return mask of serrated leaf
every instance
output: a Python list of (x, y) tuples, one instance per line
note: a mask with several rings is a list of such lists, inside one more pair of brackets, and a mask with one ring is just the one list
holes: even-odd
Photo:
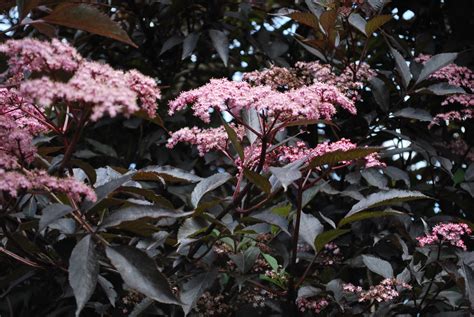
[(364, 264), (366, 265), (369, 270), (384, 277), (385, 278), (393, 278), (394, 274), (393, 269), (389, 262), (371, 255), (362, 255), (362, 259)]
[(380, 11), (390, 0), (368, 0), (369, 5), (376, 11)]
[(42, 211), (42, 215), (39, 221), (38, 230), (41, 231), (47, 227), (50, 224), (54, 222), (58, 219), (68, 214), (74, 210), (71, 206), (62, 204), (52, 204), (45, 207)]
[(114, 288), (113, 284), (103, 277), (104, 276), (99, 275), (98, 278), (98, 282), (101, 287), (104, 291), (109, 301), (114, 308), (117, 297), (117, 293)]
[(348, 229), (333, 229), (322, 233), (318, 235), (314, 241), (314, 245), (317, 252), (319, 252), (324, 249), (325, 245), (332, 241), (336, 239), (340, 236), (350, 232), (350, 230)]
[(392, 16), (390, 15), (378, 15), (369, 20), (365, 26), (365, 34), (369, 37), (379, 28), (391, 20)]
[(265, 259), (272, 269), (272, 270), (277, 271), (278, 269), (278, 263), (276, 259), (272, 256), (268, 254), (262, 253), (262, 255)]
[(441, 96), (453, 94), (463, 94), (467, 92), (462, 88), (457, 86), (454, 86), (444, 82), (441, 83), (438, 83), (425, 87), (416, 90), (417, 93), (426, 93)]
[(427, 122), (431, 122), (433, 118), (429, 112), (423, 109), (407, 107), (402, 109), (398, 111), (393, 114), (395, 117), (402, 117), (411, 119), (415, 119), (421, 121)]
[(288, 221), (284, 218), (276, 214), (270, 210), (265, 210), (263, 211), (257, 212), (250, 215), (251, 218), (257, 219), (265, 223), (266, 223), (277, 226), (279, 228), (284, 232), (290, 235), (289, 231), (288, 230)]
[[(257, 112), (254, 108), (248, 108), (250, 109), (246, 109), (242, 110), (242, 116), (244, 123), (250, 127), (255, 131), (259, 133), (261, 133), (261, 129), (260, 125), (259, 116)], [(252, 144), (257, 140), (258, 136), (258, 135), (253, 132), (249, 129), (245, 128), (246, 135), (251, 144)]]
[(244, 160), (244, 151), (242, 146), (234, 129), (233, 129), (227, 124), (223, 118), (221, 118), (222, 123), (231, 142), (234, 148), (242, 161)]
[(173, 36), (169, 38), (164, 42), (159, 54), (160, 55), (161, 55), (172, 48), (179, 44), (183, 42), (183, 39), (179, 36), (173, 35), (175, 36)]
[(401, 215), (404, 213), (389, 209), (391, 210), (383, 211), (367, 211), (359, 212), (346, 218), (341, 219), (338, 224), (338, 228), (351, 223), (364, 220), (394, 215)]
[(213, 45), (222, 61), (226, 67), (228, 63), (229, 53), (229, 48), (228, 37), (223, 31), (212, 29), (210, 30), (209, 31), (209, 35), (213, 44)]
[(200, 34), (195, 32), (194, 32), (186, 36), (186, 37), (183, 42), (183, 49), (181, 59), (183, 60), (190, 56), (193, 52), (197, 44)]
[(195, 306), (198, 300), (201, 296), (208, 288), (212, 286), (217, 276), (217, 270), (213, 269), (211, 271), (197, 275), (183, 285), (183, 286), (180, 298), (183, 305), (182, 305), (185, 315), (188, 315)]
[(193, 191), (191, 195), (191, 202), (194, 208), (197, 207), (202, 197), (207, 193), (219, 187), (225, 183), (233, 177), (227, 173), (218, 173), (200, 181), (196, 186)]
[(365, 169), (360, 172), (362, 176), (367, 182), (368, 184), (372, 186), (377, 187), (380, 189), (388, 189), (387, 184), (388, 186), (388, 181), (377, 169), (373, 168), (368, 168), (370, 169)]
[(97, 198), (96, 202), (86, 201), (81, 205), (81, 209), (85, 212), (89, 211), (96, 206), (122, 185), (131, 180), (133, 175), (136, 173), (130, 171), (129, 173), (118, 178), (109, 181), (103, 185), (97, 187), (95, 191)]
[(99, 270), (98, 256), (95, 249), (95, 244), (90, 235), (86, 235), (81, 241), (77, 243), (72, 252), (69, 261), (68, 276), (69, 274), (69, 282), (73, 291), (76, 300), (77, 306), (75, 315), (78, 316), (92, 295), (96, 287)]
[(249, 180), (264, 192), (268, 194), (271, 192), (271, 185), (268, 179), (266, 178), (262, 175), (246, 168), (245, 167), (244, 172), (245, 177)]
[(138, 47), (130, 38), (126, 32), (114, 21), (95, 7), (87, 4), (63, 3), (56, 6), (52, 12), (41, 20), (48, 23), (60, 25), (85, 31), (95, 34), (114, 39), (135, 47)]
[(313, 158), (309, 163), (306, 169), (312, 169), (319, 166), (328, 165), (334, 165), (341, 162), (346, 161), (350, 161), (364, 158), (369, 155), (378, 152), (382, 149), (378, 147), (358, 147), (360, 148), (351, 149), (346, 151), (340, 150), (335, 151), (326, 153), (320, 156)]
[(424, 65), (417, 79), (415, 84), (417, 84), (428, 78), (432, 74), (438, 70), (451, 63), (457, 58), (458, 54), (456, 53), (443, 53), (432, 56)]
[(318, 219), (310, 214), (305, 213), (301, 212), (300, 230), (299, 234), (302, 240), (308, 244), (316, 250), (314, 243), (318, 235), (322, 233), (325, 229)]
[(155, 173), (165, 181), (174, 183), (177, 182), (184, 182), (195, 183), (201, 181), (203, 178), (184, 170), (170, 166), (149, 166), (139, 171), (147, 172), (151, 172)]
[(317, 17), (311, 13), (307, 12), (296, 11), (291, 13), (287, 16), (301, 24), (308, 26), (312, 28), (317, 29), (319, 28), (318, 21)]
[(141, 251), (135, 248), (128, 246), (118, 246), (116, 247), (106, 247), (106, 254), (112, 264), (117, 270), (126, 284), (133, 289), (161, 303), (180, 305), (180, 301), (174, 295), (166, 278), (157, 268), (154, 261)]
[(260, 253), (260, 249), (256, 247), (250, 247), (242, 253), (228, 255), (231, 259), (236, 265), (240, 272), (244, 273), (244, 274), (248, 272), (253, 266), (257, 258)]
[(289, 185), (290, 185), (295, 181), (301, 178), (302, 176), (301, 172), (297, 169), (296, 168), (284, 167), (270, 167), (269, 169), (272, 174), (276, 177), (283, 187), (285, 191), (286, 191)]
[(331, 30), (334, 29), (337, 17), (337, 11), (335, 10), (327, 10), (322, 13), (319, 19), (319, 21), (321, 25), (326, 33), (327, 34), (331, 33)]
[(402, 84), (405, 89), (407, 88), (411, 80), (411, 73), (409, 68), (405, 60), (401, 54), (396, 50), (394, 48), (390, 48), (391, 52), (395, 59), (395, 64), (398, 72), (402, 81)]
[(386, 86), (383, 80), (380, 79), (376, 77), (371, 77), (370, 82), (372, 89), (373, 96), (376, 102), (380, 107), (383, 111), (387, 112), (389, 110), (390, 104), (390, 96), (389, 91)]
[(40, 0), (16, 0), (17, 5), (19, 14), (19, 20), (20, 22), (29, 14), (31, 10), (38, 6), (40, 2)]
[(428, 199), (429, 197), (417, 191), (393, 190), (385, 192), (380, 192), (372, 194), (368, 196), (364, 199), (355, 204), (349, 212), (344, 218), (347, 218), (361, 211), (371, 208), (393, 204), (394, 203), (410, 201), (420, 199)]
[(104, 219), (102, 225), (101, 223), (101, 228), (106, 228), (115, 226), (119, 225), (124, 222), (134, 221), (139, 219), (146, 218), (152, 218), (154, 219), (166, 217), (167, 218), (180, 218), (189, 216), (193, 214), (193, 211), (187, 212), (181, 212), (162, 208), (153, 206), (138, 206), (138, 205), (120, 209), (115, 211)]
[(366, 31), (367, 23), (364, 18), (360, 15), (356, 13), (351, 13), (348, 19), (348, 22), (359, 31), (363, 34), (367, 36), (369, 35)]

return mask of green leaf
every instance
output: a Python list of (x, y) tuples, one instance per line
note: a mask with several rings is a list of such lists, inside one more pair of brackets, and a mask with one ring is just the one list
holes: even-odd
[(268, 254), (262, 253), (262, 255), (265, 259), (272, 269), (273, 271), (277, 271), (278, 269), (278, 263), (276, 259), (272, 256)]
[(364, 199), (355, 204), (349, 212), (344, 218), (347, 218), (359, 212), (367, 209), (372, 208), (388, 205), (396, 203), (410, 201), (420, 199), (428, 199), (429, 197), (417, 191), (395, 190), (389, 190), (391, 191), (381, 192), (375, 193), (368, 196)]
[(98, 256), (95, 249), (95, 245), (90, 235), (87, 235), (75, 246), (70, 256), (68, 272), (69, 276), (69, 282), (73, 291), (74, 295), (76, 299), (77, 307), (75, 315), (78, 316), (94, 292), (97, 282), (99, 270), (99, 265)]
[(317, 237), (323, 232), (324, 228), (318, 219), (312, 215), (301, 212), (300, 230), (299, 234), (302, 240), (311, 246), (316, 250), (314, 243)]
[(399, 52), (393, 48), (390, 48), (391, 52), (395, 59), (395, 64), (398, 72), (401, 78), (403, 87), (406, 89), (408, 86), (410, 82), (411, 78), (411, 73), (409, 68), (405, 60)]
[(187, 212), (181, 212), (162, 208), (153, 206), (146, 206), (139, 205), (135, 206), (128, 207), (115, 211), (103, 220), (103, 222), (100, 227), (105, 228), (111, 227), (119, 225), (124, 222), (134, 221), (139, 219), (146, 218), (153, 218), (153, 219), (166, 217), (167, 218), (180, 218), (189, 216), (193, 214), (193, 211)]
[(223, 118), (221, 118), (223, 124), (229, 138), (234, 148), (243, 162), (244, 158), (244, 151), (241, 144), (239, 140), (236, 132), (227, 124)]
[(390, 263), (382, 259), (369, 255), (362, 255), (362, 259), (364, 264), (366, 265), (369, 270), (384, 277), (385, 278), (393, 278), (394, 274), (393, 269)]
[(256, 247), (250, 247), (242, 253), (228, 255), (235, 264), (236, 264), (238, 269), (243, 273), (247, 273), (253, 266), (257, 258), (260, 253), (260, 249)]
[(42, 211), (42, 215), (39, 221), (38, 230), (41, 231), (47, 227), (50, 224), (54, 222), (58, 219), (72, 212), (73, 210), (72, 206), (61, 204), (52, 204), (45, 207)]
[(194, 208), (197, 207), (202, 197), (207, 193), (219, 187), (225, 183), (233, 177), (227, 173), (218, 173), (200, 181), (196, 186), (193, 191), (191, 195), (191, 202)]
[(364, 18), (360, 15), (356, 13), (351, 13), (348, 19), (348, 21), (349, 23), (364, 35), (368, 36), (368, 34), (366, 32), (367, 24)]
[(264, 177), (264, 176), (246, 168), (244, 170), (244, 174), (247, 179), (248, 179), (259, 188), (264, 192), (268, 194), (271, 192), (271, 185), (268, 179)]
[(270, 167), (269, 169), (274, 176), (276, 177), (283, 187), (286, 192), (288, 186), (292, 184), (295, 181), (301, 178), (302, 176), (301, 172), (297, 169), (293, 167), (289, 167), (285, 166), (286, 167)]
[(359, 212), (353, 215), (346, 218), (340, 219), (342, 220), (338, 223), (338, 227), (343, 227), (344, 225), (363, 220), (376, 218), (394, 215), (401, 215), (404, 213), (396, 211), (392, 209), (390, 209), (386, 211), (369, 211)]
[(212, 29), (210, 30), (209, 31), (209, 35), (213, 44), (213, 45), (222, 61), (226, 67), (228, 63), (229, 53), (229, 45), (227, 36), (224, 32), (219, 30)]
[(161, 303), (180, 305), (180, 301), (174, 295), (166, 278), (157, 268), (154, 261), (141, 251), (131, 246), (119, 246), (115, 247), (106, 247), (106, 254), (114, 267), (116, 268), (126, 284), (131, 288)]
[(451, 63), (457, 58), (458, 54), (456, 53), (443, 53), (432, 56), (424, 65), (417, 79), (415, 84), (417, 84), (428, 78), (432, 74), (438, 70)]
[(349, 161), (361, 159), (373, 153), (379, 152), (383, 148), (375, 147), (358, 147), (360, 148), (351, 149), (346, 151), (340, 150), (335, 151), (326, 153), (320, 156), (314, 158), (308, 163), (307, 169), (313, 169), (313, 168), (325, 165), (334, 165), (343, 161)]
[(137, 46), (129, 37), (127, 33), (115, 22), (99, 10), (93, 6), (85, 4), (67, 3), (62, 3), (55, 7), (52, 12), (41, 20), (48, 23), (60, 25), (85, 31), (95, 34), (114, 39), (135, 47)]
[(365, 32), (368, 37), (369, 37), (379, 28), (392, 19), (392, 15), (378, 15), (369, 20), (365, 26)]
[(350, 232), (350, 230), (348, 229), (333, 229), (322, 233), (318, 235), (314, 241), (314, 245), (317, 252), (319, 252), (324, 249), (325, 245), (334, 240), (340, 236)]
[(183, 285), (180, 298), (183, 305), (182, 305), (185, 315), (188, 315), (195, 306), (198, 300), (205, 291), (212, 286), (216, 278), (218, 273), (216, 269), (214, 269), (204, 273), (195, 276)]

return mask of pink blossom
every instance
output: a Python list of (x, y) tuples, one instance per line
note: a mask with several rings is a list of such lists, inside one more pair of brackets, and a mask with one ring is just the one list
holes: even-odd
[(18, 122), (12, 117), (5, 115), (0, 115), (0, 168), (6, 168), (10, 169), (17, 168), (24, 163), (30, 163), (33, 161), (36, 150), (32, 143), (33, 136), (27, 129), (23, 129), (18, 126)]
[(275, 91), (268, 86), (260, 86), (252, 87), (246, 82), (233, 82), (226, 79), (212, 79), (209, 83), (199, 88), (182, 93), (169, 104), (169, 114), (172, 115), (177, 111), (184, 109), (188, 105), (192, 105), (193, 114), (205, 122), (210, 122), (210, 109), (220, 112), (230, 110), (234, 115), (238, 115), (239, 111), (243, 109), (253, 109), (270, 117), (278, 117), (282, 121), (292, 121), (302, 119), (331, 119), (336, 113), (336, 106), (340, 106), (353, 114), (357, 111), (352, 101), (347, 98), (334, 86), (318, 83), (284, 92)]
[[(217, 128), (203, 129), (196, 127), (191, 127), (193, 128), (186, 127), (172, 133), (170, 138), (168, 139), (167, 148), (174, 148), (178, 142), (185, 142), (197, 146), (200, 157), (211, 151), (220, 151), (226, 153), (228, 144), (228, 135), (223, 126)], [(235, 130), (240, 140), (242, 140), (244, 134), (244, 130), (242, 127), (236, 128), (233, 124), (229, 125)]]
[(371, 301), (374, 300), (378, 302), (384, 302), (392, 300), (400, 296), (398, 289), (402, 288), (406, 289), (410, 289), (413, 287), (407, 283), (403, 283), (393, 278), (389, 278), (382, 281), (377, 285), (371, 286), (368, 290), (364, 291), (360, 286), (355, 286), (351, 283), (343, 284), (343, 290), (348, 293), (353, 293), (357, 294), (359, 302)]
[(114, 117), (120, 114), (127, 116), (142, 109), (151, 116), (155, 116), (156, 106), (156, 99), (160, 97), (160, 92), (153, 80), (135, 71), (125, 72), (112, 69), (110, 66), (94, 62), (82, 62), (68, 82), (56, 82), (47, 77), (26, 81), (20, 86), (20, 90), (23, 94), (44, 107), (49, 107), (59, 102), (64, 102), (73, 107), (81, 109), (91, 109), (91, 120), (96, 121), (106, 115)]
[(449, 244), (453, 246), (458, 247), (466, 251), (467, 248), (464, 242), (461, 238), (462, 236), (467, 235), (467, 236), (471, 235), (472, 231), (467, 224), (461, 223), (458, 224), (454, 223), (441, 223), (433, 227), (431, 234), (426, 234), (428, 235), (422, 237), (418, 237), (417, 239), (421, 247), (428, 245), (439, 244)]
[(311, 312), (315, 314), (319, 314), (323, 309), (329, 305), (328, 299), (324, 298), (312, 299), (301, 297), (296, 300), (296, 301), (299, 311), (303, 312), (307, 311)]
[[(463, 107), (458, 110), (454, 110), (444, 113), (437, 114), (433, 119), (429, 126), (430, 128), (435, 125), (439, 125), (441, 122), (454, 120), (461, 121), (474, 118), (474, 72), (468, 68), (455, 65), (456, 64), (450, 64), (433, 73), (429, 76), (429, 80), (446, 82), (450, 85), (463, 88), (466, 92), (466, 93), (447, 96), (441, 105), (445, 106), (447, 105)], [(418, 62), (425, 63), (432, 57), (428, 55), (420, 55), (414, 59)]]
[(9, 71), (12, 76), (20, 74), (21, 75), (25, 72), (48, 72), (60, 70), (68, 72), (74, 72), (82, 60), (80, 54), (71, 46), (54, 38), (51, 42), (40, 41), (32, 38), (25, 38), (20, 40), (9, 40), (0, 45), (0, 51), (9, 57), (8, 61)]
[[(357, 148), (357, 145), (353, 143), (347, 139), (343, 138), (340, 140), (335, 142), (331, 142), (327, 141), (319, 144), (314, 148), (308, 148), (304, 142), (299, 141), (293, 146), (284, 146), (280, 148), (279, 160), (282, 162), (292, 162), (300, 159), (304, 159), (308, 161), (312, 160), (316, 157), (321, 156), (327, 153), (338, 151), (346, 151), (351, 150)], [(378, 155), (375, 153), (369, 155), (365, 157), (366, 167), (374, 167), (376, 166), (381, 167), (386, 165), (384, 163), (379, 161)], [(340, 162), (344, 164), (348, 162)]]
[(96, 200), (95, 192), (85, 184), (72, 178), (59, 178), (48, 175), (46, 171), (38, 170), (29, 171), (25, 174), (17, 171), (5, 171), (4, 169), (0, 169), (0, 191), (6, 192), (13, 197), (17, 197), (19, 191), (24, 190), (30, 191), (55, 192), (64, 193), (70, 195), (73, 200), (80, 201), (84, 198), (92, 201)]

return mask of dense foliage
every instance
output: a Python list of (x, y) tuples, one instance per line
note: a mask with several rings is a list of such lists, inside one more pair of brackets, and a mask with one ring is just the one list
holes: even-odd
[(0, 289), (0, 314), (15, 316), (139, 316), (355, 316), (468, 316), (474, 312), (474, 255), (472, 241), (474, 195), (473, 100), (472, 38), (462, 32), (469, 28), (470, 1), (386, 1), (380, 0), (287, 2), (283, 1), (60, 1), (22, 0), (0, 3), (2, 73), (0, 87)]

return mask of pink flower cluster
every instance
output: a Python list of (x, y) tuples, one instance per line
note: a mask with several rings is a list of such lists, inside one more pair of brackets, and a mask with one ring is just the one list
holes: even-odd
[(210, 110), (213, 109), (220, 112), (229, 110), (235, 117), (243, 109), (253, 109), (270, 117), (278, 117), (280, 121), (293, 121), (301, 119), (331, 119), (336, 113), (336, 106), (340, 106), (353, 114), (357, 111), (352, 101), (347, 98), (335, 87), (330, 85), (319, 83), (283, 92), (272, 90), (270, 86), (259, 86), (253, 87), (245, 82), (236, 82), (225, 79), (212, 79), (209, 83), (199, 88), (181, 93), (178, 97), (169, 103), (169, 114), (172, 115), (177, 111), (184, 109), (187, 105), (192, 104), (193, 115), (208, 123), (210, 122)]
[(80, 201), (84, 198), (93, 201), (97, 199), (94, 191), (84, 183), (78, 181), (71, 177), (63, 178), (59, 178), (48, 175), (46, 171), (40, 170), (33, 170), (26, 173), (22, 173), (18, 171), (7, 171), (0, 168), (0, 191), (8, 193), (11, 197), (17, 197), (18, 193), (22, 190), (46, 192), (58, 192), (70, 195), (71, 199), (75, 201)]
[[(429, 76), (429, 79), (439, 81), (446, 82), (450, 85), (463, 88), (467, 93), (461, 94), (457, 94), (446, 97), (442, 104), (443, 106), (450, 105), (457, 105), (461, 106), (461, 109), (449, 111), (445, 113), (437, 114), (433, 119), (429, 126), (438, 125), (442, 122), (451, 120), (462, 121), (474, 118), (474, 72), (467, 67), (463, 67), (453, 64), (449, 64)], [(428, 55), (420, 55), (414, 59), (418, 62), (425, 63), (432, 57)]]
[(94, 191), (83, 183), (71, 178), (59, 178), (48, 175), (46, 171), (38, 170), (26, 170), (25, 167), (29, 166), (34, 160), (37, 150), (33, 143), (33, 138), (42, 132), (48, 131), (48, 127), (39, 118), (45, 115), (32, 104), (28, 103), (13, 89), (0, 89), (0, 192), (8, 193), (9, 196), (16, 197), (20, 191), (62, 192), (68, 194), (74, 200), (79, 201), (84, 198), (94, 201), (96, 198)]
[[(196, 127), (191, 128), (187, 127), (183, 128), (172, 133), (166, 146), (169, 148), (174, 148), (178, 142), (185, 142), (194, 145), (196, 145), (200, 156), (202, 156), (211, 151), (220, 151), (227, 154), (228, 140), (228, 135), (223, 126), (217, 128), (203, 129)], [(242, 140), (244, 135), (244, 130), (242, 126), (237, 128), (231, 123), (231, 127), (236, 132), (239, 139)]]
[(51, 42), (45, 42), (30, 38), (25, 38), (21, 40), (9, 40), (0, 45), (0, 52), (8, 56), (9, 74), (14, 77), (21, 78), (25, 72), (35, 72), (48, 73), (61, 70), (68, 72), (74, 72), (82, 61), (81, 55), (73, 47), (54, 38)]
[[(113, 117), (119, 114), (127, 116), (140, 110), (144, 111), (150, 116), (154, 116), (157, 107), (156, 100), (160, 98), (160, 91), (154, 80), (134, 70), (126, 72), (115, 70), (107, 65), (87, 61), (80, 56), (74, 48), (65, 43), (55, 40), (51, 42), (43, 42), (31, 39), (24, 39), (20, 40), (10, 40), (0, 46), (0, 52), (4, 52), (9, 58), (10, 74), (15, 77), (19, 72), (32, 71), (37, 72), (44, 77), (22, 81), (19, 89), (23, 96), (43, 107), (55, 106), (64, 103), (73, 110), (77, 109), (91, 112), (90, 120), (95, 121), (106, 115)], [(61, 71), (68, 74), (70, 78), (62, 81), (58, 80), (54, 71)]]
[[(308, 148), (304, 142), (299, 141), (293, 146), (283, 146), (278, 149), (279, 153), (279, 161), (287, 163), (302, 159), (309, 161), (316, 157), (329, 153), (337, 151), (346, 151), (354, 149), (358, 146), (347, 139), (343, 138), (341, 140), (334, 142), (329, 142), (327, 141), (319, 144), (314, 148)], [(386, 165), (384, 163), (379, 161), (379, 156), (375, 153), (365, 157), (365, 167), (381, 167)], [(340, 162), (344, 164), (348, 162)]]
[(348, 293), (353, 293), (357, 294), (359, 303), (360, 302), (370, 301), (374, 300), (378, 302), (384, 302), (392, 300), (400, 296), (398, 289), (402, 288), (406, 289), (410, 289), (413, 287), (411, 285), (398, 281), (394, 278), (389, 278), (382, 281), (377, 285), (369, 287), (369, 290), (364, 291), (360, 286), (355, 286), (351, 283), (343, 284), (343, 290)]
[(433, 227), (431, 234), (426, 234), (428, 235), (422, 237), (418, 237), (417, 239), (421, 247), (428, 245), (439, 244), (449, 244), (456, 247), (463, 249), (464, 251), (468, 250), (464, 242), (461, 238), (465, 235), (471, 235), (472, 231), (467, 224), (461, 223), (441, 223)]
[(329, 305), (329, 303), (327, 299), (323, 298), (314, 299), (310, 299), (302, 297), (301, 297), (296, 300), (296, 302), (297, 306), (299, 310), (299, 311), (303, 312), (307, 311), (315, 314), (319, 314), (323, 309)]
[(274, 66), (268, 69), (246, 73), (243, 76), (243, 80), (255, 86), (269, 86), (275, 90), (291, 90), (318, 83), (324, 83), (335, 87), (348, 98), (355, 101), (360, 99), (360, 91), (368, 80), (376, 74), (367, 63), (362, 63), (356, 71), (348, 67), (341, 72), (337, 74), (329, 64), (322, 64), (318, 61), (312, 62), (297, 62), (293, 68), (284, 68)]
[(359, 92), (370, 79), (376, 75), (375, 71), (371, 69), (367, 63), (363, 63), (358, 66), (353, 66), (358, 69), (351, 69), (350, 67), (346, 67), (340, 74), (335, 74), (330, 65), (326, 64), (322, 64), (317, 61), (312, 62), (296, 62), (295, 67), (303, 72), (307, 73), (313, 78), (313, 82), (320, 82), (335, 86), (346, 96), (354, 101), (360, 100), (360, 94)]

